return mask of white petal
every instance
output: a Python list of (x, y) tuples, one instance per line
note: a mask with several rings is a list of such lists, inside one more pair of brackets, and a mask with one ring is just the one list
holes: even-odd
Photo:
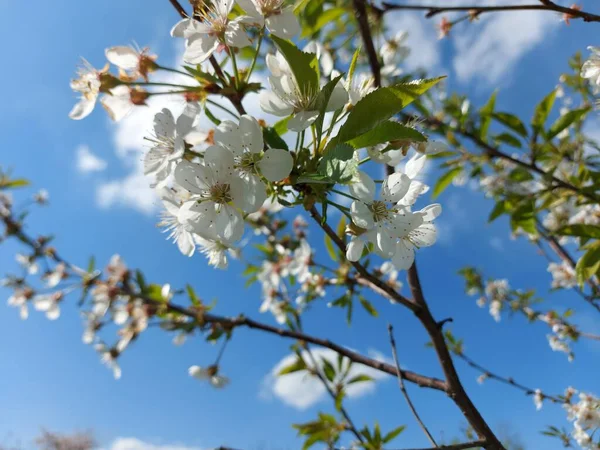
[(359, 260), (364, 250), (365, 244), (361, 239), (356, 237), (352, 237), (352, 238), (346, 249), (346, 258), (350, 261), (355, 262)]
[(186, 105), (182, 113), (178, 118), (176, 124), (176, 130), (178, 136), (184, 137), (192, 130), (194, 123), (198, 116), (200, 111), (200, 106), (198, 102), (190, 102), (185, 104)]
[(139, 55), (137, 51), (130, 47), (126, 46), (117, 46), (106, 49), (105, 53), (106, 57), (110, 63), (122, 69), (127, 71), (131, 71), (137, 69), (139, 61)]
[(210, 57), (217, 48), (219, 44), (218, 40), (216, 37), (209, 35), (202, 34), (200, 35), (196, 35), (188, 40), (183, 57), (184, 61), (191, 64), (200, 64)]
[(29, 316), (27, 304), (24, 304), (20, 306), (20, 317), (22, 320), (26, 320), (28, 317)]
[(427, 159), (427, 155), (416, 153), (406, 164), (404, 171), (407, 176), (411, 179), (415, 179), (419, 174), (425, 165)]
[(421, 210), (420, 213), (423, 214), (423, 221), (428, 222), (432, 221), (440, 215), (442, 211), (442, 206), (439, 204), (431, 204)]
[(96, 99), (89, 100), (83, 97), (82, 97), (69, 113), (69, 117), (74, 120), (80, 120), (86, 117), (94, 110), (95, 104)]
[(287, 125), (288, 129), (292, 131), (299, 132), (304, 130), (314, 123), (318, 117), (319, 113), (318, 111), (302, 111), (297, 113), (289, 119)]
[(404, 197), (400, 200), (399, 204), (409, 206), (413, 205), (415, 203), (419, 196), (425, 193), (429, 190), (429, 186), (422, 183), (420, 181), (412, 180), (409, 188), (407, 192)]
[(197, 194), (203, 194), (209, 187), (212, 182), (212, 175), (208, 169), (204, 166), (186, 161), (181, 161), (176, 167), (174, 171), (174, 177), (177, 184), (190, 192)]
[(286, 74), (290, 74), (291, 70), (288, 63), (278, 51), (276, 55), (271, 54), (267, 54), (266, 59), (265, 57), (267, 67), (271, 73), (272, 76), (276, 77), (280, 77)]
[(373, 215), (369, 208), (361, 201), (354, 201), (351, 205), (351, 214), (353, 222), (359, 227), (365, 229), (369, 229), (374, 226), (374, 222)]
[(434, 224), (430, 223), (425, 223), (420, 226), (416, 229), (411, 232), (410, 236), (413, 243), (417, 248), (430, 246), (434, 244), (437, 238), (437, 231)]
[(195, 246), (192, 235), (188, 232), (183, 230), (182, 231), (177, 238), (177, 245), (182, 254), (190, 257), (194, 254)]
[(260, 172), (266, 179), (272, 182), (279, 181), (286, 178), (290, 174), (293, 167), (293, 158), (290, 152), (280, 149), (269, 149), (264, 154), (262, 158), (257, 165)]
[(280, 14), (273, 15), (266, 19), (266, 25), (270, 32), (276, 36), (285, 39), (290, 39), (300, 33), (301, 29), (298, 21), (293, 12), (292, 8), (283, 9)]
[(290, 115), (293, 111), (293, 107), (290, 106), (286, 103), (278, 96), (274, 92), (266, 90), (263, 90), (259, 95), (259, 101), (261, 109), (265, 112), (276, 116), (283, 117)]
[(171, 30), (171, 36), (176, 37), (181, 37), (188, 38), (194, 34), (196, 34), (199, 32), (196, 25), (200, 24), (194, 19), (186, 18), (181, 20), (176, 24), (174, 26)]
[(328, 102), (326, 109), (326, 111), (334, 111), (339, 109), (343, 107), (348, 102), (349, 98), (348, 94), (346, 90), (343, 85), (341, 78), (333, 90)]
[(407, 175), (403, 173), (395, 173), (388, 176), (384, 181), (382, 186), (381, 197), (383, 201), (387, 202), (396, 203), (402, 199), (409, 189), (411, 181)]
[(434, 154), (446, 151), (448, 150), (448, 146), (444, 143), (439, 141), (428, 141), (426, 145), (424, 150), (425, 154)]
[[(266, 187), (259, 177), (253, 174), (249, 174), (240, 185), (242, 186), (241, 193), (242, 199), (243, 199), (241, 207), (245, 213), (250, 213), (258, 211), (262, 206), (267, 198)], [(235, 198), (234, 202), (237, 206), (238, 202)], [(237, 198), (237, 195), (233, 196)]]
[(409, 269), (412, 265), (414, 261), (414, 247), (408, 242), (402, 240), (396, 244), (396, 251), (392, 259), (392, 262), (397, 270), (405, 270)]
[(244, 229), (244, 222), (239, 212), (234, 207), (227, 205), (221, 205), (220, 211), (217, 212), (216, 231), (219, 236), (228, 241), (234, 242), (238, 240), (242, 237)]
[(234, 157), (232, 152), (224, 148), (216, 146), (212, 146), (207, 148), (204, 154), (204, 159), (205, 165), (209, 167), (212, 171), (214, 176), (214, 181), (226, 184), (235, 176), (234, 165)]
[(101, 103), (113, 121), (117, 122), (121, 120), (130, 113), (134, 106), (130, 98), (129, 88), (126, 86), (120, 86), (110, 91), (112, 94), (107, 94), (102, 98)]
[(175, 133), (175, 121), (172, 113), (168, 108), (164, 108), (154, 116), (153, 123), (154, 132), (157, 137), (162, 137), (173, 138)]
[(240, 132), (240, 126), (234, 122), (229, 120), (223, 120), (215, 130), (214, 139), (220, 145), (231, 151), (236, 156), (241, 156), (243, 152), (242, 140), (242, 136)]
[(33, 300), (34, 308), (39, 311), (47, 311), (51, 308), (54, 303), (53, 299), (48, 295), (43, 295), (39, 296), (36, 296)]
[(178, 220), (180, 223), (188, 225), (196, 233), (201, 235), (211, 228), (217, 221), (217, 214), (215, 210), (215, 203), (211, 201), (206, 201), (199, 203), (196, 201), (190, 201), (184, 203), (181, 207), (178, 214)]
[(59, 318), (60, 316), (60, 309), (57, 303), (53, 303), (53, 304), (46, 312), (46, 317), (50, 320), (55, 320)]
[(201, 380), (204, 380), (208, 378), (208, 375), (207, 370), (195, 365), (191, 366), (188, 370), (188, 374), (191, 376)]
[(257, 153), (263, 150), (264, 145), (262, 129), (257, 120), (249, 115), (242, 115), (239, 124), (239, 131), (241, 134), (241, 140), (244, 146), (249, 149), (253, 153)]
[(251, 42), (247, 35), (245, 30), (238, 19), (230, 22), (229, 23), (225, 32), (225, 41), (230, 47), (241, 48), (251, 45)]
[(349, 189), (352, 196), (361, 200), (365, 202), (370, 203), (374, 200), (376, 187), (374, 181), (366, 173), (362, 171), (358, 171), (352, 183), (350, 184)]
[(396, 248), (395, 249), (396, 239), (392, 235), (391, 231), (382, 224), (377, 227), (377, 231), (376, 235), (377, 243), (376, 249), (378, 254), (382, 256), (387, 258), (391, 257), (395, 254)]

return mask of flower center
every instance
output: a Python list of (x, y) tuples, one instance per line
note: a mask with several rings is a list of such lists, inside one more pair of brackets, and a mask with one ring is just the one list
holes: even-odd
[(232, 198), (230, 190), (230, 184), (216, 184), (210, 187), (210, 197), (215, 203), (222, 204), (226, 204), (232, 201)]
[(369, 208), (373, 214), (374, 221), (379, 222), (388, 218), (390, 210), (389, 211), (384, 201), (374, 201), (369, 207)]
[(259, 162), (261, 158), (260, 154), (248, 152), (246, 152), (241, 156), (236, 159), (236, 165), (239, 170), (245, 173), (251, 173), (256, 171), (255, 166)]

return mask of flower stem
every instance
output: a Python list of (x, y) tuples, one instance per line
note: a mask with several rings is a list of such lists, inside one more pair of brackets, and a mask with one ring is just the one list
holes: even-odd
[(187, 76), (191, 78), (195, 79), (191, 74), (186, 72), (171, 68), (158, 65), (157, 64), (157, 68), (160, 70), (162, 70), (166, 71), (183, 75)]
[(234, 71), (234, 87), (237, 89), (235, 90), (239, 89), (239, 85), (240, 77), (237, 65), (235, 54), (232, 48), (228, 46), (229, 53), (231, 57), (233, 69)]
[(353, 200), (358, 200), (358, 199), (351, 195), (342, 191), (340, 191), (336, 189), (331, 189), (331, 192), (333, 192), (346, 197)]
[(256, 51), (250, 67), (246, 78), (246, 83), (248, 83), (250, 79), (252, 73), (255, 67), (256, 62), (259, 55), (264, 35), (264, 26), (260, 31)]
[(197, 86), (193, 86), (174, 84), (170, 83), (154, 82), (124, 82), (123, 84), (129, 85), (142, 86), (159, 86), (176, 87), (184, 89), (186, 89), (186, 91), (191, 91), (199, 89), (199, 87)]
[(232, 116), (237, 119), (239, 119), (239, 116), (235, 113), (224, 106), (214, 101), (207, 98), (206, 101), (208, 103), (226, 112)]

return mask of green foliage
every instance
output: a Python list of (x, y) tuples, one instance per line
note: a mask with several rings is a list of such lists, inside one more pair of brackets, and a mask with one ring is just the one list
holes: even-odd
[(326, 177), (332, 182), (344, 184), (350, 182), (353, 176), (358, 171), (358, 162), (354, 157), (354, 152), (352, 147), (347, 144), (338, 144), (335, 147), (328, 149), (318, 165), (318, 174)]
[(532, 125), (534, 129), (537, 133), (542, 133), (545, 124), (554, 104), (556, 96), (556, 91), (554, 90), (549, 94), (537, 105), (535, 109), (534, 114), (532, 121)]
[(342, 78), (343, 74), (341, 74), (334, 78), (327, 83), (319, 93), (316, 100), (315, 105), (316, 109), (319, 111), (319, 115), (314, 124), (317, 131), (317, 138), (316, 142), (320, 144), (323, 131), (323, 123), (324, 121), (326, 108), (332, 94), (336, 86)]
[(420, 133), (414, 129), (393, 121), (386, 121), (379, 124), (369, 131), (357, 137), (347, 141), (354, 149), (357, 149), (374, 146), (379, 144), (401, 140), (404, 140), (416, 142), (425, 142), (427, 139)]
[(271, 38), (288, 63), (301, 92), (305, 94), (316, 94), (319, 90), (319, 75), (318, 62), (316, 54), (309, 53), (305, 53), (300, 50), (292, 43), (286, 40), (277, 37), (271, 34)]
[(578, 281), (582, 286), (589, 279), (594, 276), (600, 276), (600, 240), (592, 243), (582, 257), (579, 260), (576, 265), (576, 273)]
[(434, 186), (432, 194), (432, 198), (434, 199), (440, 195), (450, 184), (454, 178), (455, 178), (464, 170), (460, 167), (454, 167), (439, 177)]
[(553, 138), (577, 121), (578, 121), (590, 111), (591, 111), (591, 107), (584, 107), (586, 108), (577, 109), (568, 111), (566, 114), (560, 116), (551, 126), (546, 135), (546, 139), (549, 140)]

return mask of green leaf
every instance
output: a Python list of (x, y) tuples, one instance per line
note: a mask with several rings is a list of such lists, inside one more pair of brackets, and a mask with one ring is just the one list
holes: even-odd
[(305, 29), (302, 33), (301, 37), (304, 38), (308, 37), (318, 32), (324, 26), (336, 20), (346, 12), (346, 8), (336, 7), (325, 10), (317, 16), (317, 19), (313, 25), (309, 28)]
[(281, 138), (279, 133), (274, 128), (270, 127), (262, 127), (264, 141), (268, 144), (269, 147), (279, 149), (289, 150), (287, 143)]
[(423, 142), (427, 140), (423, 135), (414, 129), (393, 121), (387, 121), (379, 124), (369, 131), (346, 142), (356, 149), (374, 146), (382, 143), (399, 140), (408, 140), (416, 142)]
[(511, 129), (523, 137), (527, 137), (527, 130), (525, 126), (520, 119), (516, 116), (512, 114), (500, 112), (492, 113), (492, 117), (498, 121)]
[(520, 227), (524, 231), (535, 236), (537, 233), (534, 210), (535, 210), (535, 201), (525, 201), (516, 208), (512, 214), (511, 219), (511, 226), (513, 231), (517, 231)]
[(338, 261), (337, 255), (331, 239), (329, 236), (325, 234), (325, 245), (328, 253), (332, 261)]
[(282, 119), (275, 123), (272, 127), (279, 136), (283, 136), (288, 130), (288, 122), (290, 119), (290, 117), (285, 117), (287, 118)]
[(147, 290), (146, 283), (143, 273), (139, 270), (136, 270), (136, 281), (141, 292), (143, 293)]
[(492, 222), (503, 214), (507, 212), (506, 206), (506, 202), (502, 200), (497, 202), (490, 214), (488, 218), (488, 222)]
[(388, 120), (407, 106), (420, 96), (438, 83), (443, 77), (433, 79), (419, 80), (407, 83), (402, 83), (387, 87), (379, 88), (367, 95), (352, 108), (345, 123), (341, 128), (335, 140), (339, 142), (346, 142), (366, 133), (381, 123)]
[(442, 175), (437, 181), (434, 187), (432, 194), (432, 198), (434, 199), (440, 195), (450, 184), (455, 177), (459, 175), (462, 171), (462, 167), (455, 167), (450, 170)]
[(526, 169), (522, 167), (517, 167), (510, 172), (508, 178), (513, 181), (517, 182), (521, 182), (533, 180), (534, 178), (532, 174)]
[(1, 180), (0, 183), (0, 188), (8, 188), (6, 189), (18, 188), (28, 186), (30, 185), (30, 183), (27, 179), (21, 178), (20, 179), (6, 180)]
[(501, 142), (512, 146), (517, 148), (521, 148), (522, 146), (521, 142), (519, 139), (512, 135), (508, 133), (502, 133), (493, 137), (496, 142)]
[(552, 139), (569, 126), (580, 119), (591, 110), (591, 107), (587, 107), (585, 108), (577, 109), (569, 111), (565, 114), (559, 117), (551, 126), (546, 137), (547, 141), (548, 140)]
[(195, 292), (194, 288), (189, 284), (187, 284), (186, 287), (187, 292), (190, 299), (190, 300), (194, 306), (198, 306), (202, 303), (200, 299)]
[(327, 359), (323, 357), (321, 358), (323, 371), (328, 381), (333, 382), (335, 378), (336, 372), (334, 367), (332, 363)]
[(340, 144), (329, 150), (328, 149), (318, 165), (318, 172), (333, 182), (345, 184), (349, 182), (358, 169), (358, 163), (354, 157), (354, 150), (349, 144)]
[(351, 86), (354, 75), (355, 70), (357, 63), (362, 47), (358, 46), (354, 53), (349, 67), (347, 79), (348, 86)]
[(582, 286), (590, 277), (600, 275), (600, 242), (595, 242), (593, 246), (578, 260), (576, 267), (576, 273), (578, 281)]
[(371, 377), (365, 374), (361, 374), (353, 377), (349, 380), (348, 379), (347, 384), (352, 384), (362, 382), (366, 382), (373, 381), (375, 380)]
[(345, 392), (342, 390), (340, 390), (337, 394), (335, 398), (335, 406), (336, 410), (341, 411), (342, 407), (343, 400), (345, 396)]
[(375, 317), (379, 316), (377, 311), (369, 301), (365, 298), (361, 296), (359, 296), (359, 300), (364, 309), (372, 316)]
[(556, 95), (556, 90), (554, 90), (544, 98), (536, 107), (532, 121), (532, 125), (534, 129), (538, 132), (542, 132), (545, 123), (550, 113), (554, 103)]
[(574, 236), (590, 238), (596, 239), (600, 239), (600, 227), (592, 225), (578, 224), (573, 224), (561, 228), (556, 231), (555, 230), (555, 234), (562, 235)]
[(221, 122), (209, 109), (205, 104), (204, 110), (207, 117), (207, 118), (217, 126), (219, 126)]
[(278, 373), (279, 376), (288, 374), (304, 370), (307, 368), (306, 364), (303, 359), (298, 357), (293, 363), (281, 369)]
[(94, 272), (95, 268), (95, 257), (93, 256), (91, 257), (90, 257), (87, 268), (87, 273), (91, 273)]
[(305, 53), (300, 50), (292, 43), (271, 34), (271, 38), (288, 63), (300, 90), (301, 94), (316, 94), (319, 90), (319, 81), (318, 62), (316, 54)]
[(317, 131), (317, 145), (320, 146), (323, 130), (323, 124), (328, 103), (333, 92), (336, 86), (342, 77), (343, 73), (339, 75), (327, 83), (319, 93), (316, 100), (316, 108), (319, 112), (319, 115), (315, 122), (315, 126)]
[(383, 443), (387, 443), (393, 440), (394, 439), (405, 430), (406, 426), (402, 425), (387, 433), (383, 438)]
[(486, 140), (489, 127), (491, 123), (491, 115), (494, 111), (497, 93), (497, 91), (494, 91), (485, 106), (480, 109), (480, 117), (481, 115), (480, 124), (480, 137), (482, 140)]

